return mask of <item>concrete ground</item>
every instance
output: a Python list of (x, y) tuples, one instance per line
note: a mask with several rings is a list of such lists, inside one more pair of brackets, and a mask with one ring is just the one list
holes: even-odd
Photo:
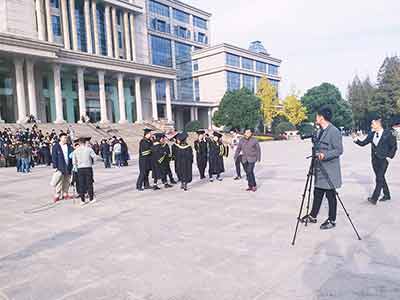
[[(391, 162), (388, 174), (393, 200), (376, 206), (369, 205), (365, 200), (373, 188), (373, 176), (370, 163), (370, 149), (353, 145), (347, 137), (342, 164), (344, 184), (340, 194), (363, 240), (359, 242), (342, 209), (338, 209), (337, 227), (329, 231), (321, 231), (318, 225), (301, 226), (295, 247), (291, 243), (309, 162), (305, 157), (309, 154), (310, 144), (306, 141), (270, 142), (262, 144), (263, 158), (256, 171), (259, 187), (258, 193), (245, 192), (246, 183), (233, 181), (232, 162), (228, 159), (226, 176), (223, 182), (199, 182), (197, 172), (188, 192), (183, 192), (177, 187), (170, 190), (138, 192), (134, 190), (137, 173), (136, 163), (126, 168), (104, 170), (99, 162), (95, 171), (97, 203), (83, 207), (68, 200), (54, 205), (49, 204), (52, 193), (49, 183), (51, 170), (43, 167), (36, 168), (30, 175), (16, 174), (15, 169), (0, 169), (0, 299), (31, 300), (98, 300), (102, 299), (123, 300), (262, 300), (391, 299), (400, 300), (400, 161), (398, 157)], [(328, 206), (325, 200), (319, 218), (319, 224), (326, 219)]]

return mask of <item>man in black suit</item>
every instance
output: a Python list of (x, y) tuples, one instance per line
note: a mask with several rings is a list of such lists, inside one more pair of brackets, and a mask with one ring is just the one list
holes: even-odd
[[(376, 178), (376, 185), (372, 196), (368, 198), (369, 203), (376, 205), (377, 201), (387, 201), (391, 199), (390, 191), (385, 178), (385, 175), (389, 165), (388, 158), (393, 159), (397, 150), (397, 140), (392, 130), (385, 130), (382, 125), (382, 121), (380, 117), (376, 116), (371, 120), (371, 128), (372, 130), (363, 141), (356, 139), (354, 141), (357, 145), (364, 146), (371, 144), (372, 165)], [(384, 196), (380, 199), (379, 199), (382, 189)]]

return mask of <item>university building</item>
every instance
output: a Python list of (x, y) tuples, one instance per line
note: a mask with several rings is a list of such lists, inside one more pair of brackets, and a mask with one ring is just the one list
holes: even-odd
[(0, 0), (0, 122), (13, 123), (26, 121), (28, 115), (32, 115), (42, 122), (71, 123), (80, 121), (83, 116), (88, 116), (92, 122), (108, 123), (147, 122), (162, 122), (173, 124), (180, 129), (191, 120), (199, 120), (204, 127), (210, 127), (212, 114), (217, 107), (225, 91), (243, 87), (255, 87), (258, 78), (265, 75), (277, 86), (280, 80), (278, 69), (281, 61), (270, 57), (260, 43), (254, 43), (250, 51), (229, 45), (210, 46), (210, 13), (174, 0)]

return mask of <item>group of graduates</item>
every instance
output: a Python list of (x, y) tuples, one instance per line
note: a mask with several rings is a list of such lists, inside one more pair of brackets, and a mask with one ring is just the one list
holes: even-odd
[[(181, 184), (181, 189), (187, 192), (188, 184), (192, 182), (192, 165), (194, 160), (193, 149), (187, 140), (189, 135), (185, 132), (179, 132), (169, 136), (163, 133), (153, 133), (151, 129), (144, 129), (144, 136), (139, 145), (139, 174), (136, 186), (137, 190), (142, 191), (146, 189), (160, 190), (158, 183), (161, 181), (165, 188), (170, 188), (179, 181)], [(229, 153), (229, 147), (225, 145), (222, 140), (222, 135), (218, 132), (214, 131), (211, 138), (203, 129), (197, 132), (197, 138), (194, 144), (194, 149), (196, 153), (197, 164), (201, 179), (206, 179), (205, 171), (209, 163), (208, 175), (211, 182), (215, 179), (222, 180), (221, 174), (224, 173), (224, 157), (227, 157)], [(174, 162), (174, 168), (177, 180), (175, 180), (171, 168), (171, 162)], [(149, 178), (151, 171), (154, 183), (151, 188)], [(169, 143), (173, 144), (170, 147)]]

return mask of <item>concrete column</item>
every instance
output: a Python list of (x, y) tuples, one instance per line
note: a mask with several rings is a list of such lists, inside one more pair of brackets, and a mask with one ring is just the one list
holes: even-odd
[(195, 112), (194, 108), (196, 107), (190, 107), (190, 120), (193, 121), (195, 120)]
[(43, 20), (43, 0), (36, 0), (35, 5), (36, 15), (38, 30), (38, 39), (44, 41), (45, 39), (45, 28)]
[(119, 46), (118, 39), (117, 22), (116, 9), (117, 8), (113, 7), (111, 9), (112, 22), (112, 26), (114, 41), (114, 56), (115, 58), (119, 58)]
[(33, 61), (29, 60), (28, 60), (26, 64), (27, 79), (28, 91), (29, 107), (29, 111), (30, 115), (33, 115), (36, 119), (38, 118), (37, 105), (36, 93), (35, 82), (34, 69), (34, 65)]
[(135, 80), (135, 94), (136, 110), (137, 118), (136, 122), (138, 123), (142, 123), (143, 121), (142, 103), (141, 92), (141, 87), (140, 83), (141, 79), (140, 77), (136, 77)]
[(45, 0), (46, 19), (47, 34), (47, 38), (48, 42), (53, 42), (54, 40), (53, 32), (52, 30), (52, 26), (51, 13), (50, 0)]
[(131, 59), (131, 49), (130, 38), (129, 25), (129, 21), (128, 12), (126, 11), (125, 10), (123, 16), (124, 30), (125, 44), (126, 58), (129, 62)]
[(65, 123), (63, 112), (62, 90), (61, 85), (61, 66), (58, 64), (53, 64), (53, 73), (54, 87), (55, 103), (56, 115), (56, 119), (54, 123)]
[(77, 30), (76, 26), (75, 9), (75, 0), (70, 0), (70, 12), (71, 26), (72, 44), (72, 49), (76, 51), (78, 50), (78, 45)]
[(96, 55), (100, 55), (99, 36), (97, 18), (97, 5), (96, 0), (92, 0), (92, 7), (93, 25), (94, 43), (94, 52)]
[(105, 84), (105, 72), (103, 71), (98, 71), (99, 89), (100, 106), (101, 112), (101, 118), (100, 122), (103, 123), (109, 123), (108, 117), (107, 114), (107, 105), (106, 101)]
[(156, 81), (155, 79), (151, 79), (151, 94), (152, 110), (152, 114), (153, 120), (157, 121), (158, 119), (157, 103), (156, 88)]
[(171, 84), (170, 80), (166, 80), (166, 113), (168, 122), (173, 122), (172, 111), (171, 94)]
[(124, 74), (120, 73), (118, 75), (118, 92), (119, 104), (120, 118), (119, 123), (122, 124), (127, 123), (126, 114), (125, 99), (124, 94), (123, 75)]
[(212, 122), (212, 118), (213, 110), (214, 109), (210, 108), (208, 110), (208, 127), (209, 129), (213, 129)]
[(131, 13), (129, 14), (130, 24), (130, 35), (131, 35), (130, 39), (132, 44), (131, 43), (132, 56), (132, 60), (135, 61), (136, 61), (136, 51), (135, 34), (135, 18), (133, 13)]
[(82, 116), (86, 116), (87, 115), (86, 108), (85, 90), (84, 79), (84, 68), (79, 67), (77, 70), (77, 76), (78, 90), (79, 110), (79, 119), (78, 121), (79, 123), (83, 122), (81, 120)]
[(110, 12), (110, 7), (111, 6), (107, 5), (105, 7), (105, 17), (106, 35), (107, 53), (107, 54), (109, 57), (113, 57), (113, 51), (111, 27)]
[(68, 17), (68, 11), (67, 0), (61, 0), (60, 6), (62, 23), (62, 30), (63, 34), (64, 48), (69, 49), (71, 48), (70, 45)]
[(86, 36), (87, 52), (89, 53), (93, 53), (92, 40), (91, 29), (90, 10), (90, 0), (84, 0), (84, 10), (85, 28)]
[(24, 60), (21, 58), (15, 58), (14, 61), (15, 68), (16, 84), (16, 88), (18, 117), (17, 123), (24, 123), (26, 119), (27, 115), (25, 99), (24, 79), (23, 68), (24, 64)]

